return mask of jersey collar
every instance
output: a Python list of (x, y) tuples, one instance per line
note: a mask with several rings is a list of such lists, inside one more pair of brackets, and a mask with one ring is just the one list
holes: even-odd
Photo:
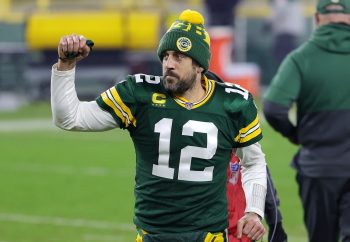
[(186, 98), (175, 96), (174, 98), (175, 102), (179, 104), (181, 106), (189, 110), (197, 108), (203, 105), (209, 100), (213, 93), (215, 88), (215, 81), (213, 80), (208, 79), (205, 75), (204, 78), (204, 86), (206, 93), (206, 94), (200, 101), (192, 103), (185, 99)]

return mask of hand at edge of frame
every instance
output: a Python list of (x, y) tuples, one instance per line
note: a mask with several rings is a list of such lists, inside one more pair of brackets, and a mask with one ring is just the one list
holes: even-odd
[(258, 214), (251, 212), (247, 212), (243, 217), (239, 219), (237, 226), (237, 238), (240, 239), (244, 233), (248, 238), (255, 241), (259, 240), (263, 237), (265, 233), (265, 229), (262, 223), (261, 218)]

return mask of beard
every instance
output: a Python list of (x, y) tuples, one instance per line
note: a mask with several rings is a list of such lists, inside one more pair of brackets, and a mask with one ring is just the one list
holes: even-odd
[(174, 94), (179, 95), (183, 94), (194, 86), (196, 79), (196, 71), (193, 67), (193, 71), (189, 73), (182, 78), (181, 78), (170, 70), (165, 72), (163, 76), (163, 85), (167, 91), (168, 91)]

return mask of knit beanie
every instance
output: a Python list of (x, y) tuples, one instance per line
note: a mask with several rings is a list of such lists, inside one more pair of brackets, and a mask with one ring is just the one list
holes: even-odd
[(322, 14), (333, 13), (341, 13), (350, 14), (350, 0), (318, 0), (317, 7), (317, 12), (318, 12)]
[(179, 17), (171, 26), (161, 39), (158, 48), (157, 53), (161, 61), (163, 57), (163, 53), (168, 50), (178, 51), (190, 57), (196, 61), (199, 65), (205, 69), (205, 71), (209, 69), (210, 55), (210, 38), (207, 32), (204, 27), (204, 18), (199, 12), (187, 9), (181, 13)]

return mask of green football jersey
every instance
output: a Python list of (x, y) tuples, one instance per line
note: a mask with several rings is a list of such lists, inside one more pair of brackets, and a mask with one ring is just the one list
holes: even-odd
[(179, 97), (173, 96), (164, 89), (162, 82), (162, 77), (140, 74), (128, 76), (126, 80), (119, 83), (102, 94), (97, 100), (98, 105), (111, 114), (120, 127), (128, 130), (135, 146), (136, 158), (135, 197), (135, 211), (134, 222), (136, 226), (150, 233), (164, 233), (202, 231), (208, 231), (215, 232), (222, 231), (228, 227), (226, 190), (227, 168), (233, 148), (246, 146), (254, 143), (262, 138), (256, 107), (250, 94), (244, 89), (236, 85), (220, 83), (204, 78), (206, 96), (200, 101), (196, 103), (190, 103)]

